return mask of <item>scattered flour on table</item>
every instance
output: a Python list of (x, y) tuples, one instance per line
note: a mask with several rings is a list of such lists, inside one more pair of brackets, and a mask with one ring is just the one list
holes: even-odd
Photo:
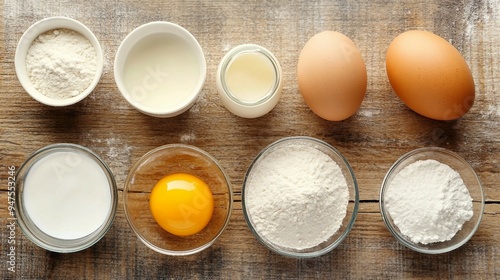
[(190, 132), (191, 133), (182, 134), (180, 137), (180, 142), (184, 143), (188, 143), (193, 142), (196, 140), (196, 135), (194, 133)]
[[(470, 47), (471, 51), (464, 53), (472, 56), (469, 60), (472, 73), (475, 75), (485, 75), (486, 77), (495, 76), (495, 71), (493, 65), (498, 65), (498, 30), (500, 26), (500, 0), (486, 0), (482, 1), (472, 0), (468, 0), (458, 6), (463, 14), (463, 20), (465, 24), (464, 31), (465, 39), (464, 44)], [(500, 117), (500, 98), (494, 93), (498, 92), (497, 83), (493, 82), (483, 82), (479, 78), (478, 83), (484, 83), (476, 93), (476, 97), (479, 102), (476, 106), (482, 106), (481, 111), (481, 117), (496, 118)], [(472, 50), (477, 50), (476, 54)], [(474, 54), (479, 57), (474, 57)]]
[(349, 196), (347, 183), (338, 164), (327, 155), (315, 148), (303, 145), (294, 144), (278, 148), (265, 156), (254, 167), (247, 180), (245, 189), (245, 206), (257, 232), (272, 243), (280, 246), (299, 250), (314, 247), (325, 241), (338, 231), (346, 214)]
[(190, 113), (199, 113), (199, 112), (201, 108), (206, 106), (208, 102), (206, 94), (203, 92), (201, 92), (200, 95), (196, 101), (193, 105), (189, 110)]
[(110, 133), (108, 137), (102, 138), (92, 133), (87, 133), (85, 138), (90, 140), (88, 146), (92, 146), (94, 151), (103, 159), (113, 172), (117, 183), (124, 182), (129, 170), (123, 167), (132, 165), (132, 159), (131, 155), (133, 151), (134, 147), (124, 140), (122, 136)]
[(477, 28), (482, 28), (489, 23), (499, 19), (500, 6), (497, 0), (488, 0), (482, 1), (472, 0), (468, 0), (463, 3), (463, 8), (461, 8), (466, 26), (465, 27), (465, 35), (467, 40), (471, 40), (475, 36), (477, 31), (482, 31)]
[(409, 165), (402, 169), (394, 178), (387, 190), (385, 203), (388, 212), (401, 233), (416, 243), (426, 244), (450, 240), (462, 227), (465, 222), (470, 220), (473, 215), (472, 199), (459, 173), (447, 165), (434, 160), (420, 160)]
[(380, 114), (381, 112), (381, 110), (375, 109), (369, 110), (371, 109), (361, 109), (363, 110), (359, 110), (358, 113), (360, 116), (367, 117), (372, 117)]
[(107, 157), (111, 160), (115, 160), (119, 159), (124, 156), (128, 157), (132, 147), (128, 145), (122, 141), (117, 138), (113, 137), (111, 138), (106, 138), (105, 141), (108, 148), (107, 155)]
[(29, 48), (26, 59), (26, 68), (29, 78), (36, 89), (43, 94), (51, 98), (58, 99), (67, 99), (78, 95), (84, 91), (91, 83), (97, 71), (97, 55), (95, 50), (89, 40), (79, 33), (72, 30), (64, 29), (54, 29), (46, 32), (38, 36)]
[(489, 104), (487, 108), (483, 111), (483, 115), (488, 116), (495, 117), (499, 117), (500, 115), (500, 106), (496, 106), (495, 104)]

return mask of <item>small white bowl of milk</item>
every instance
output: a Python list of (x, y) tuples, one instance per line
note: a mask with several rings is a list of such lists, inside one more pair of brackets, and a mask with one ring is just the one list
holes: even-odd
[(141, 25), (128, 34), (121, 44), (117, 52), (114, 63), (114, 75), (117, 86), (124, 98), (135, 108), (142, 113), (155, 117), (174, 117), (188, 110), (196, 101), (202, 90), (206, 77), (206, 61), (202, 48), (194, 36), (184, 28), (176, 24), (162, 21), (158, 21)]

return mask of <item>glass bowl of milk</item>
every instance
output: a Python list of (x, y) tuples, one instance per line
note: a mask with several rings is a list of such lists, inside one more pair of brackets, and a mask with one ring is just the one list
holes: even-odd
[(64, 253), (80, 251), (93, 245), (103, 237), (111, 226), (115, 215), (117, 204), (117, 192), (115, 180), (108, 166), (92, 151), (79, 145), (62, 143), (47, 146), (33, 153), (20, 167), (16, 175), (16, 197), (15, 212), (18, 224), (25, 236), (38, 246), (50, 251)]
[(128, 34), (121, 44), (117, 52), (114, 63), (114, 75), (117, 86), (124, 98), (136, 109), (145, 114), (156, 117), (174, 117), (188, 110), (197, 100), (202, 90), (206, 76), (206, 61), (202, 48), (194, 36), (188, 31), (179, 25), (168, 22), (158, 21), (141, 25)]

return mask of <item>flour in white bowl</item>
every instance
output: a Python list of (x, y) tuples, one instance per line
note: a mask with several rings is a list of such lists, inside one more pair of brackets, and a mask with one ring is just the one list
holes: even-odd
[(321, 151), (313, 147), (298, 144), (282, 146), (269, 153), (254, 166), (246, 182), (245, 204), (247, 211), (256, 231), (266, 239), (278, 246), (299, 250), (311, 248), (316, 246), (327, 240), (339, 230), (346, 215), (346, 211), (349, 200), (348, 185), (340, 167), (334, 160)]
[(459, 173), (447, 165), (435, 160), (420, 160), (405, 167), (396, 175), (388, 187), (385, 197), (385, 204), (388, 212), (401, 233), (416, 243), (426, 244), (451, 240), (461, 228), (465, 222), (470, 220), (473, 215), (472, 199)]
[(88, 39), (79, 33), (68, 29), (55, 29), (46, 32), (38, 36), (29, 48), (26, 59), (26, 68), (29, 78), (36, 89), (41, 93), (53, 99), (66, 99), (78, 95), (90, 86), (97, 70), (97, 56), (96, 51)]

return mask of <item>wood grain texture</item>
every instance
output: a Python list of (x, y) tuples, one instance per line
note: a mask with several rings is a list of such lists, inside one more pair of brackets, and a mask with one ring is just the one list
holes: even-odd
[[(304, 279), (445, 278), (500, 279), (500, 93), (500, 0), (486, 0), (339, 1), (116, 1), (22, 1), (2, 0), (2, 19), (0, 23), (0, 216), (2, 220), (0, 278), (34, 279), (51, 278), (137, 279), (167, 278), (194, 279)], [(345, 241), (330, 253), (318, 258), (299, 260), (286, 258), (269, 251), (256, 240), (246, 225), (241, 208), (241, 186), (246, 169), (260, 150), (275, 140), (292, 135), (305, 135), (322, 139), (336, 147), (350, 162), (357, 178), (362, 202), (354, 227)], [(86, 146), (101, 156), (114, 173), (121, 194), (115, 222), (106, 236), (92, 248), (74, 254), (56, 254), (37, 248), (16, 228), (16, 273), (10, 273), (6, 267), (7, 188), (8, 166), (19, 166), (32, 152), (44, 146), (60, 142), (69, 142)], [(231, 179), (235, 193), (235, 207), (228, 227), (219, 240), (209, 249), (189, 257), (170, 257), (155, 253), (137, 240), (126, 221), (121, 193), (129, 168), (147, 151), (168, 143), (186, 143), (204, 149), (218, 159)], [(482, 182), (487, 200), (483, 221), (478, 231), (466, 245), (453, 252), (437, 256), (416, 253), (398, 244), (385, 227), (378, 208), (379, 189), (385, 174), (394, 161), (410, 150), (430, 146), (444, 147), (458, 153), (472, 164)], [(121, 97), (113, 79), (113, 59), (119, 44), (136, 26), (155, 20), (163, 20), (178, 23), (193, 33), (203, 47), (207, 61), (207, 79), (201, 98), (188, 112), (172, 119), (156, 119), (137, 112)], [(31, 99), (19, 84), (14, 69), (14, 52), (20, 36), (35, 21), (55, 15), (69, 16), (86, 24), (99, 38), (105, 54), (104, 74), (95, 91), (83, 101), (67, 108), (50, 108)], [(385, 52), (392, 38), (408, 29), (427, 29), (445, 38), (460, 51), (470, 66), (476, 83), (476, 101), (471, 111), (458, 121), (443, 122), (427, 119), (412, 112), (393, 94), (385, 72)], [(366, 62), (368, 73), (367, 95), (357, 115), (341, 122), (328, 122), (317, 117), (307, 108), (297, 88), (296, 65), (300, 49), (310, 37), (323, 30), (336, 30), (349, 36), (358, 46)], [(215, 72), (220, 59), (231, 48), (242, 43), (255, 43), (270, 49), (280, 61), (284, 74), (284, 93), (278, 105), (266, 116), (252, 120), (238, 118), (224, 109), (217, 95), (215, 84)]]

